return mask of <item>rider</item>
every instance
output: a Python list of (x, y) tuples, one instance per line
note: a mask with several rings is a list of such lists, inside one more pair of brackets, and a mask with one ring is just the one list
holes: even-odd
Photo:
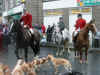
[(63, 29), (64, 31), (65, 25), (63, 21), (63, 17), (60, 17), (59, 20), (58, 24), (61, 34), (62, 34)]
[(77, 21), (76, 19), (75, 30), (74, 37), (76, 37), (78, 33), (81, 29), (85, 27), (86, 24), (86, 20), (82, 18), (82, 14), (78, 14), (77, 18), (78, 17)]
[(24, 24), (24, 28), (27, 28), (28, 27), (30, 32), (31, 32), (32, 35), (34, 32), (32, 28), (32, 14), (30, 14), (25, 8), (24, 10), (24, 14), (21, 18), (20, 21)]

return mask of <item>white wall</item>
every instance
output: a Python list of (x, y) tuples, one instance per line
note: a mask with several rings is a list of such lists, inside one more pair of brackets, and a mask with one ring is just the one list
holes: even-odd
[(60, 0), (58, 1), (46, 2), (43, 3), (43, 7), (44, 11), (46, 9), (51, 9), (64, 8), (73, 7), (77, 7), (77, 2), (76, 1), (78, 0)]
[(61, 15), (57, 16), (48, 16), (44, 17), (44, 24), (46, 27), (47, 29), (49, 24), (51, 27), (54, 23), (56, 26), (59, 21), (59, 17), (61, 17)]

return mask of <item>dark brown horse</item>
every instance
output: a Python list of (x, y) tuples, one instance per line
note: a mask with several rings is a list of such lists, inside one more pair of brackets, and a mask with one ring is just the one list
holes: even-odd
[(35, 33), (30, 36), (29, 35), (29, 29), (25, 29), (21, 24), (19, 20), (14, 20), (14, 24), (12, 26), (10, 30), (10, 32), (16, 32), (16, 48), (15, 53), (18, 59), (19, 57), (20, 59), (19, 52), (20, 52), (19, 49), (24, 49), (25, 56), (25, 60), (27, 61), (28, 53), (28, 47), (30, 46), (32, 49), (34, 53), (34, 57), (35, 56), (40, 52), (40, 33), (35, 29), (33, 29), (34, 32)]
[(86, 55), (85, 60), (85, 62), (87, 62), (87, 58), (89, 45), (89, 31), (90, 31), (95, 34), (96, 34), (96, 28), (94, 22), (95, 24), (95, 20), (91, 20), (88, 24), (86, 24), (84, 28), (81, 30), (80, 31), (77, 36), (76, 39), (73, 34), (74, 34), (73, 32), (72, 37), (74, 41), (73, 40), (75, 51), (75, 56), (76, 54), (76, 50), (77, 50), (80, 56), (80, 63), (84, 62), (82, 60), (82, 54), (83, 54), (82, 50), (84, 47), (85, 51), (85, 57)]

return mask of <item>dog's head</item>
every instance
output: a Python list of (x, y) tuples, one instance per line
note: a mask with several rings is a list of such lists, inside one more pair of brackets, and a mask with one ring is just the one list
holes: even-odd
[(50, 59), (50, 60), (54, 58), (54, 56), (50, 54), (48, 54), (48, 59)]
[(40, 59), (40, 63), (43, 64), (47, 62), (48, 62), (48, 56), (47, 58), (43, 57), (44, 58)]
[(5, 73), (5, 75), (8, 74), (6, 75), (11, 75), (11, 71), (8, 65), (5, 65), (3, 69)]
[(10, 75), (11, 71), (10, 73), (10, 69), (7, 65), (1, 64), (0, 65), (0, 75), (4, 75), (2, 74), (5, 73), (5, 75)]
[(0, 63), (0, 75), (3, 75), (3, 64)]
[(33, 64), (35, 65), (39, 65), (40, 63), (39, 59), (37, 60), (33, 60)]

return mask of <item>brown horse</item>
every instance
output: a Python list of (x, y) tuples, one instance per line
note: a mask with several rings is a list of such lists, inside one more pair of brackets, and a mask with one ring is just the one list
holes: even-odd
[(76, 39), (73, 34), (75, 33), (73, 32), (72, 36), (75, 50), (75, 56), (76, 54), (76, 50), (77, 50), (80, 56), (80, 63), (84, 62), (82, 60), (82, 56), (83, 52), (82, 54), (82, 49), (85, 48), (85, 64), (87, 62), (87, 58), (89, 45), (89, 34), (88, 36), (89, 32), (90, 31), (95, 34), (96, 34), (96, 28), (94, 22), (95, 24), (95, 20), (91, 20), (88, 24), (86, 24), (84, 28), (80, 30), (80, 31), (76, 37)]

